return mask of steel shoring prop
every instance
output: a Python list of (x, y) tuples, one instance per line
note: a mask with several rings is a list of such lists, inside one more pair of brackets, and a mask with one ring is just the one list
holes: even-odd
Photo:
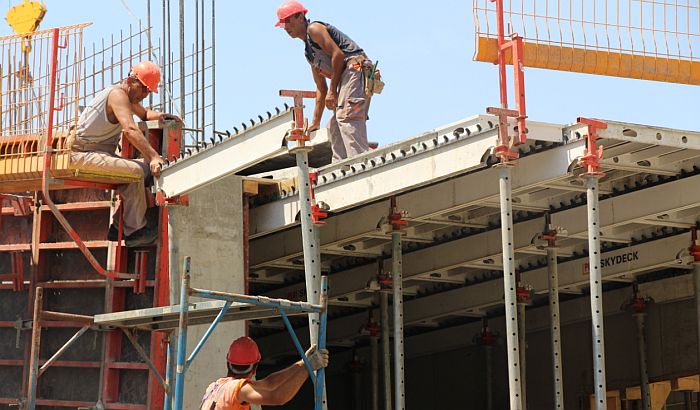
[(382, 354), (382, 382), (384, 401), (384, 410), (392, 410), (391, 383), (391, 360), (390, 337), (388, 293), (381, 291), (380, 296), (381, 332)]
[[(503, 268), (504, 301), (506, 316), (506, 335), (509, 388), (509, 410), (523, 410), (523, 394), (521, 382), (520, 351), (518, 325), (517, 286), (515, 275), (515, 256), (513, 240), (512, 197), (511, 169), (515, 164), (514, 160), (518, 158), (518, 152), (511, 151), (512, 147), (525, 143), (527, 130), (525, 123), (526, 118), (523, 53), (522, 38), (515, 33), (511, 33), (511, 40), (506, 41), (505, 34), (503, 0), (493, 0), (496, 4), (497, 15), (499, 83), (500, 97), (500, 108), (488, 107), (487, 113), (498, 116), (498, 143), (495, 149), (495, 154), (501, 161), (494, 166), (499, 168), (499, 199), (500, 203)], [(510, 50), (513, 64), (513, 79), (516, 110), (508, 109), (508, 91), (506, 69), (508, 51)], [(508, 117), (514, 118), (517, 124), (513, 138), (509, 137)]]
[[(289, 133), (287, 139), (297, 144), (288, 150), (295, 155), (298, 172), (299, 209), (301, 223), (307, 302), (314, 304), (320, 304), (321, 276), (320, 255), (320, 240), (317, 225), (323, 224), (319, 219), (325, 216), (313, 202), (312, 183), (309, 168), (308, 154), (313, 148), (305, 144), (310, 140), (307, 130), (307, 122), (303, 114), (303, 98), (316, 98), (316, 93), (312, 91), (280, 90), (280, 96), (294, 98), (294, 127)], [(318, 314), (309, 314), (309, 323), (310, 343), (319, 346), (319, 336), (320, 318)], [(327, 409), (325, 386), (323, 386), (323, 410)]]
[(700, 374), (700, 245), (698, 244), (697, 231), (697, 227), (692, 227), (691, 230), (692, 237), (691, 238), (692, 242), (689, 248), (689, 252), (694, 259), (693, 270), (694, 298), (696, 314), (697, 334), (696, 344), (698, 351), (698, 358), (697, 369)]
[(635, 313), (635, 317), (637, 326), (637, 333), (638, 349), (640, 365), (641, 398), (641, 410), (651, 410), (650, 389), (647, 362), (647, 355), (645, 331), (645, 321), (646, 313), (641, 312)]
[(520, 371), (520, 351), (519, 341), (515, 269), (514, 256), (512, 210), (512, 197), (510, 165), (501, 163), (499, 167), (500, 208), (501, 216), (501, 232), (503, 251), (503, 262), (504, 288), (506, 319), (506, 332), (510, 401), (510, 410), (522, 410), (522, 401)]
[(523, 410), (527, 409), (527, 379), (526, 354), (527, 346), (525, 317), (526, 319), (526, 304), (519, 302), (517, 303), (518, 319), (518, 344), (520, 348), (520, 371), (521, 383), (522, 405)]
[(405, 410), (404, 357), (403, 311), (403, 294), (402, 251), (401, 228), (407, 224), (407, 221), (403, 219), (402, 213), (397, 209), (396, 198), (392, 196), (391, 201), (391, 212), (389, 218), (392, 230), (392, 280), (393, 302), (394, 342), (394, 401), (396, 410)]
[(602, 279), (600, 249), (599, 203), (598, 184), (599, 180), (604, 174), (598, 171), (599, 161), (602, 156), (602, 146), (596, 149), (597, 130), (607, 128), (607, 124), (601, 121), (583, 118), (578, 118), (577, 122), (588, 126), (587, 141), (587, 149), (579, 164), (586, 168), (585, 177), (587, 197), (588, 235), (589, 269), (590, 299), (592, 319), (594, 377), (595, 389), (596, 410), (607, 410), (604, 340), (604, 332)]
[(551, 214), (545, 213), (545, 227), (541, 237), (546, 243), (548, 282), (548, 291), (550, 322), (550, 333), (552, 353), (553, 395), (554, 409), (564, 409), (563, 382), (563, 376), (561, 350), (560, 311), (559, 304), (558, 255), (556, 244), (558, 230), (551, 223)]

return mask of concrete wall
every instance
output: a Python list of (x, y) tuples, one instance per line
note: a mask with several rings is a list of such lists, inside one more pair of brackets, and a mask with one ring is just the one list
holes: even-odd
[[(239, 293), (244, 293), (243, 221), (242, 214), (242, 182), (240, 177), (232, 176), (195, 191), (189, 198), (189, 207), (171, 207), (171, 226), (175, 227), (173, 238), (176, 251), (171, 253), (171, 260), (177, 265), (177, 271), (170, 274), (180, 278), (184, 256), (191, 256), (191, 283), (193, 287)], [(185, 403), (184, 409), (197, 408), (208, 384), (218, 378), (226, 375), (225, 357), (231, 341), (245, 333), (244, 322), (226, 322), (219, 325), (191, 366), (186, 376)], [(188, 355), (208, 326), (201, 325), (188, 328)]]

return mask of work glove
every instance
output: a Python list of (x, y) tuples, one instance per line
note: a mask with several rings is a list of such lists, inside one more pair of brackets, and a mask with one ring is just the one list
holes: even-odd
[(316, 350), (316, 345), (314, 344), (306, 351), (306, 356), (311, 366), (312, 370), (316, 371), (316, 370), (327, 367), (329, 362), (329, 353), (327, 349)]

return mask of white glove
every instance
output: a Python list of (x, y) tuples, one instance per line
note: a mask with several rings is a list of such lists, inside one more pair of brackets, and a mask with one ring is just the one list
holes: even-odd
[(306, 352), (306, 355), (313, 371), (319, 370), (318, 369), (327, 367), (329, 362), (329, 353), (327, 349), (322, 349), (316, 352), (316, 345), (312, 345)]

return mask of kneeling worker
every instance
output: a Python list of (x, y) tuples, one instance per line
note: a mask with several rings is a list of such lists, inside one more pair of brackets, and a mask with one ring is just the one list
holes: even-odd
[[(227, 377), (221, 378), (209, 385), (203, 398), (200, 410), (249, 410), (251, 404), (272, 406), (283, 405), (295, 396), (308, 377), (308, 373), (302, 359), (284, 369), (274, 373), (261, 380), (251, 380), (255, 375), (261, 356), (257, 345), (254, 340), (248, 337), (240, 337), (231, 344), (227, 357)], [(316, 351), (315, 346), (305, 352), (313, 370), (327, 367), (329, 360), (329, 352), (325, 349)]]
[[(118, 84), (108, 87), (97, 94), (80, 115), (77, 125), (75, 140), (72, 145), (71, 162), (79, 166), (88, 167), (96, 167), (139, 175), (140, 181), (118, 186), (123, 200), (123, 232), (127, 246), (139, 246), (153, 242), (157, 236), (157, 230), (147, 227), (146, 213), (147, 204), (144, 180), (151, 175), (158, 177), (164, 160), (153, 148), (132, 118), (136, 116), (145, 121), (150, 120), (169, 119), (181, 121), (177, 116), (150, 110), (143, 107), (140, 103), (152, 92), (156, 93), (161, 76), (159, 67), (151, 61), (144, 61), (135, 65), (128, 76)], [(137, 159), (123, 158), (115, 154), (122, 134), (140, 152), (143, 158)], [(117, 226), (111, 225), (107, 240), (116, 241), (118, 234)]]

